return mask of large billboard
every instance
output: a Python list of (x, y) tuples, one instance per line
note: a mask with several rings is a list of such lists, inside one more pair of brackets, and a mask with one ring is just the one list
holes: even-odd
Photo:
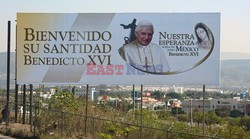
[(220, 77), (220, 13), (17, 13), (17, 80), (18, 84), (138, 84), (161, 85), (181, 84), (190, 85), (218, 85)]

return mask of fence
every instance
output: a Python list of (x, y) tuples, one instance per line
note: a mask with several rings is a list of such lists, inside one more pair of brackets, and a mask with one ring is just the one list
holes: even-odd
[[(91, 139), (100, 138), (108, 138), (110, 137), (115, 138), (134, 139), (138, 138), (149, 139), (168, 139), (183, 138), (188, 139), (211, 138), (216, 139), (216, 133), (212, 136), (203, 136), (201, 131), (193, 131), (186, 123), (186, 129), (177, 131), (175, 127), (176, 125), (172, 125), (168, 123), (164, 123), (160, 121), (150, 121), (154, 124), (147, 124), (147, 121), (143, 121), (143, 126), (140, 126), (139, 117), (131, 122), (123, 121), (122, 118), (105, 119), (100, 117), (92, 116), (87, 116), (84, 114), (78, 114), (56, 110), (54, 110), (47, 108), (43, 108), (33, 105), (32, 124), (31, 128), (34, 133), (41, 134), (59, 135), (62, 137), (66, 137), (77, 138), (86, 137)], [(22, 122), (22, 116), (21, 111), (19, 111), (18, 122)], [(29, 113), (27, 114), (25, 122), (30, 124)], [(10, 103), (11, 114), (13, 113), (14, 103)], [(14, 123), (14, 119), (12, 116), (10, 119), (10, 123)], [(25, 106), (29, 109), (29, 104)], [(23, 104), (19, 104), (20, 107)]]

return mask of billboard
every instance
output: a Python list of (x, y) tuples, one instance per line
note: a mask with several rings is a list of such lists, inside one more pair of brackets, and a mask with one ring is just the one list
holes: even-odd
[(17, 13), (17, 80), (18, 84), (120, 84), (138, 84), (161, 85), (179, 84), (196, 85), (218, 85), (220, 72), (220, 13)]

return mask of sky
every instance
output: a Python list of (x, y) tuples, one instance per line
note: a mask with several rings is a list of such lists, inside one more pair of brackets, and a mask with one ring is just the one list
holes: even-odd
[(221, 14), (221, 25), (220, 33), (221, 45), (220, 43), (221, 52), (235, 52), (246, 53), (250, 54), (250, 10), (249, 6), (250, 4), (250, 0), (39, 0), (1, 0), (0, 11), (0, 52), (7, 52), (7, 22), (11, 20), (11, 31), (12, 29), (11, 36), (11, 51), (15, 51), (15, 27), (16, 13), (20, 12), (31, 13), (125, 13), (123, 12), (130, 13), (138, 12), (143, 13), (158, 13), (156, 12), (165, 13), (212, 13), (216, 12)]

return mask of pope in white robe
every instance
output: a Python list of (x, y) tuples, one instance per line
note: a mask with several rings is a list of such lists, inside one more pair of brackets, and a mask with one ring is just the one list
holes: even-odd
[(135, 32), (136, 40), (124, 45), (118, 50), (121, 57), (132, 66), (137, 69), (139, 69), (145, 72), (154, 73), (158, 73), (169, 72), (170, 70), (167, 60), (161, 48), (157, 45), (151, 42), (153, 35), (153, 24), (148, 21), (141, 21), (137, 26), (135, 30)]

